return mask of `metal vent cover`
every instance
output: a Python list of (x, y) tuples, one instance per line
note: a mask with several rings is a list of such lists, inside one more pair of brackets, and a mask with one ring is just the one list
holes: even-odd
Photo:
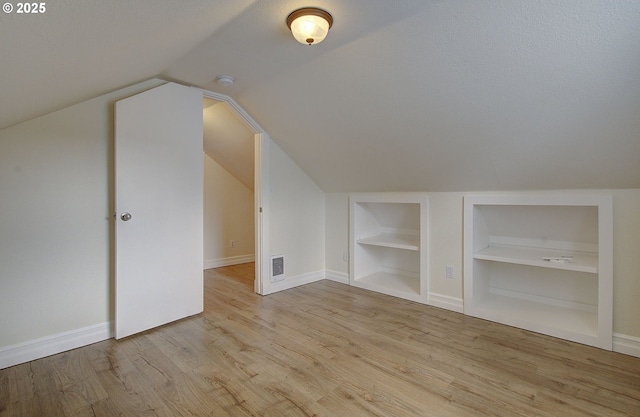
[(284, 255), (275, 255), (271, 257), (271, 282), (279, 281), (284, 279)]

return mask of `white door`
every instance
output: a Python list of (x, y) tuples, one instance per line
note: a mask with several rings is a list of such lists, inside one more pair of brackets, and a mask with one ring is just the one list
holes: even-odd
[(115, 107), (115, 147), (116, 271), (115, 286), (116, 291), (115, 326), (116, 338), (120, 338), (199, 313), (203, 310), (203, 202), (202, 93), (198, 90), (173, 83), (169, 83), (118, 102)]

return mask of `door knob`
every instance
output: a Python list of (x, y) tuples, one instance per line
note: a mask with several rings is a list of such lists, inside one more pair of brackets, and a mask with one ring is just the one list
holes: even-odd
[(131, 213), (125, 212), (121, 214), (120, 218), (124, 221), (129, 221), (132, 217)]

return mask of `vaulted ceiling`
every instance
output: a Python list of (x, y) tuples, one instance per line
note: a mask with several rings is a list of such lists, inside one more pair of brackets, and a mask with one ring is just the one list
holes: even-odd
[(250, 190), (254, 190), (254, 134), (240, 117), (224, 102), (219, 102), (205, 97), (203, 101), (203, 149), (205, 153)]
[[(640, 1), (582, 0), (531, 1), (527, 0), (217, 0), (112, 0), (108, 1), (62, 0), (47, 3), (44, 15), (1, 14), (0, 19), (0, 129), (154, 76), (223, 93), (238, 102), (324, 191), (441, 191), (586, 188), (640, 188)], [(331, 12), (335, 23), (324, 43), (310, 47), (296, 43), (285, 25), (286, 16), (298, 7), (316, 5)], [(234, 76), (234, 86), (220, 87), (213, 80), (221, 74)]]

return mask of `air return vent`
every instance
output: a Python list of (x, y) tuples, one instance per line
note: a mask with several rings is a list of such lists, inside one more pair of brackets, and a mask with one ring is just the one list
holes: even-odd
[(284, 280), (284, 255), (276, 255), (271, 257), (271, 282), (274, 282)]

